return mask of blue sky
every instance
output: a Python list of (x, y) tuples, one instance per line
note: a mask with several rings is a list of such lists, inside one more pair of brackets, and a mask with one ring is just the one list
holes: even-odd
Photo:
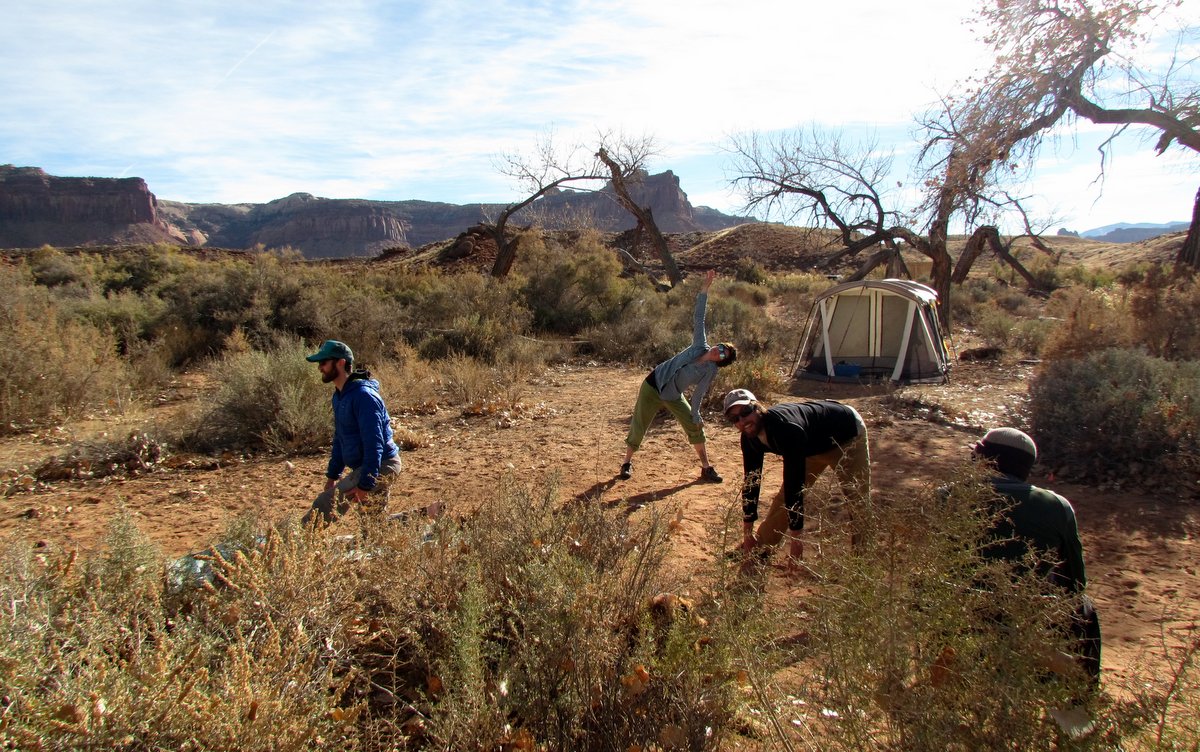
[[(704, 0), (536, 0), (365, 2), (195, 0), (188, 3), (80, 0), (7, 0), (0, 32), (0, 90), (7, 114), (0, 123), (0, 163), (37, 166), (59, 176), (142, 177), (160, 199), (194, 202), (264, 202), (300, 191), (327, 197), (500, 203), (518, 198), (518, 188), (494, 167), (499, 153), (527, 151), (551, 128), (559, 140), (593, 140), (599, 130), (653, 136), (661, 147), (651, 171), (673, 169), (692, 202), (736, 213), (741, 201), (728, 188), (726, 145), (730, 134), (817, 125), (858, 135), (871, 132), (906, 165), (915, 115), (985, 64), (984, 50), (964, 23), (971, 4), (960, 0), (768, 0), (733, 3)], [(1200, 160), (1183, 154), (1155, 158), (1135, 133), (1123, 136), (1102, 187), (1097, 184), (1099, 132), (1087, 128), (1047, 149), (1029, 190), (1038, 213), (1078, 230), (1121, 221), (1163, 222), (1188, 219), (1200, 176)], [(1200, 0), (1186, 0), (1182, 11), (1200, 18)]]

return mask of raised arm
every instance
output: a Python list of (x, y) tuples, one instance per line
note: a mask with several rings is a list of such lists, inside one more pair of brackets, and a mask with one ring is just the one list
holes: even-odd
[(694, 313), (693, 332), (693, 346), (708, 349), (705, 327), (705, 321), (707, 298), (708, 291), (716, 275), (715, 270), (708, 270), (702, 283), (700, 291), (697, 296)]

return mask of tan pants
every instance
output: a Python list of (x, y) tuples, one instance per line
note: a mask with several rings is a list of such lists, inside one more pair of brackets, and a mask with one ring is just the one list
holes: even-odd
[[(807, 457), (805, 463), (805, 475), (804, 488), (809, 489), (821, 473), (828, 468), (833, 468), (841, 491), (848, 501), (852, 518), (856, 510), (869, 502), (870, 482), (870, 462), (867, 429), (859, 417), (859, 435), (847, 444), (824, 453)], [(756, 537), (760, 545), (771, 546), (778, 544), (788, 529), (789, 523), (782, 484), (766, 514), (761, 519), (756, 531)]]

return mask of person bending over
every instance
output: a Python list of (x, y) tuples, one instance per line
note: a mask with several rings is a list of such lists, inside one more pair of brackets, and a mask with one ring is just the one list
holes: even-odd
[[(867, 427), (855, 408), (833, 401), (808, 401), (797, 403), (781, 403), (768, 408), (747, 389), (734, 389), (724, 399), (724, 417), (739, 430), (743, 463), (743, 551), (748, 552), (760, 546), (774, 546), (787, 534), (789, 541), (789, 558), (795, 563), (803, 557), (803, 545), (799, 535), (804, 525), (804, 492), (826, 468), (833, 468), (843, 493), (851, 504), (851, 512), (869, 500), (870, 468)], [(766, 515), (755, 530), (764, 458), (767, 452), (782, 456), (783, 482)], [(851, 542), (859, 542), (856, 533)]]

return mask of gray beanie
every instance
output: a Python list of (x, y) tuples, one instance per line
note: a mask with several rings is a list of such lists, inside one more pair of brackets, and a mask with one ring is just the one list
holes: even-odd
[(1000, 471), (1024, 479), (1028, 477), (1030, 471), (1037, 458), (1037, 448), (1031, 437), (1018, 429), (1007, 427), (990, 429), (972, 449), (976, 454), (994, 460)]

